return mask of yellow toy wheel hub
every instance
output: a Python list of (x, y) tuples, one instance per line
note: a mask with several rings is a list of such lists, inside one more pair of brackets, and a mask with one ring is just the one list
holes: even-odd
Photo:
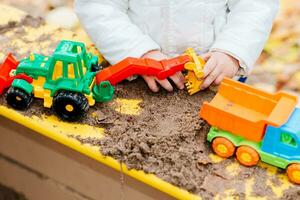
[(75, 108), (71, 105), (69, 104), (65, 106), (65, 108), (68, 112), (72, 112), (74, 109)]
[(252, 160), (252, 158), (250, 154), (248, 153), (242, 153), (241, 157), (244, 162), (251, 162)]
[(224, 154), (226, 154), (228, 152), (228, 148), (223, 144), (219, 144), (217, 147), (218, 151)]
[(293, 178), (296, 180), (300, 181), (300, 171), (294, 171), (292, 174)]
[(20, 98), (22, 97), (17, 96), (16, 95), (16, 100), (19, 101), (23, 100)]

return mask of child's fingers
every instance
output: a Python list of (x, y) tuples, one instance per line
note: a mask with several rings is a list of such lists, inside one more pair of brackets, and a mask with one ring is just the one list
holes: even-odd
[(157, 82), (165, 89), (170, 92), (174, 91), (173, 90), (173, 88), (170, 82), (166, 79), (162, 80), (156, 79)]
[(225, 75), (221, 73), (215, 80), (214, 83), (216, 85), (220, 85), (220, 84), (225, 77)]
[(213, 73), (212, 72), (216, 67), (217, 63), (216, 59), (211, 58), (209, 59), (208, 60), (204, 66), (203, 73), (204, 71), (204, 78), (206, 78), (209, 74)]
[(221, 70), (219, 67), (216, 67), (204, 80), (204, 81), (201, 87), (202, 90), (207, 88), (208, 87), (220, 76), (222, 71)]
[(145, 76), (142, 76), (145, 81), (147, 84), (150, 90), (154, 92), (158, 92), (159, 91), (159, 87), (158, 87), (154, 77), (150, 76), (143, 75)]
[(178, 72), (173, 75), (171, 77), (170, 75), (170, 79), (174, 82), (178, 89), (184, 89), (184, 77), (181, 72)]
[(201, 56), (204, 61), (207, 62), (208, 60), (211, 56), (211, 52), (208, 52), (202, 55)]

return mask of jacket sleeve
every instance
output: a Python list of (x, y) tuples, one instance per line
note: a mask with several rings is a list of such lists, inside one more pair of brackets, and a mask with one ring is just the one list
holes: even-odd
[(127, 57), (140, 57), (147, 52), (151, 50), (160, 49), (159, 45), (152, 40), (149, 36), (145, 34), (134, 24), (132, 22), (127, 14), (128, 8), (128, 0), (75, 0), (75, 10), (83, 26), (90, 37), (106, 59), (112, 64), (114, 64)]
[(227, 18), (227, 22), (217, 37), (213, 45), (212, 46), (211, 51), (217, 50), (222, 51), (231, 55), (239, 60), (241, 66), (245, 71), (247, 75), (250, 72), (252, 68), (259, 56), (270, 33), (275, 16), (276, 16), (279, 5), (279, 0), (229, 0), (228, 4), (229, 12)]

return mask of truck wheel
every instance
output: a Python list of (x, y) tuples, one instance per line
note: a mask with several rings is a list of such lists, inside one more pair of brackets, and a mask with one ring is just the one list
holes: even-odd
[(297, 184), (300, 184), (300, 164), (292, 164), (288, 166), (287, 171), (287, 175), (290, 181)]
[(28, 108), (33, 99), (33, 95), (31, 94), (26, 93), (24, 90), (18, 88), (10, 87), (8, 91), (7, 92), (6, 100), (8, 105), (9, 105), (15, 109), (20, 110), (24, 110)]
[(224, 158), (228, 158), (232, 156), (234, 156), (233, 155), (235, 151), (235, 147), (233, 143), (227, 139), (222, 137), (218, 137), (213, 140), (212, 145), (213, 151), (219, 156)]
[(53, 107), (54, 111), (62, 120), (69, 121), (77, 121), (85, 115), (89, 108), (88, 99), (83, 95), (84, 94), (67, 91), (61, 91), (57, 93), (57, 94), (54, 98), (53, 103)]
[(256, 166), (260, 159), (259, 155), (256, 150), (250, 147), (246, 146), (239, 146), (236, 152), (236, 157), (237, 159), (242, 165), (247, 166)]

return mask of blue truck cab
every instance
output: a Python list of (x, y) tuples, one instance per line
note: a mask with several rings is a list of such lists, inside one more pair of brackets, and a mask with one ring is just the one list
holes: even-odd
[(261, 147), (262, 152), (273, 155), (277, 157), (281, 158), (280, 163), (276, 163), (278, 167), (285, 168), (291, 163), (300, 163), (300, 109), (296, 108), (293, 112), (289, 119), (285, 124), (280, 127), (267, 126), (264, 138), (262, 142)]

